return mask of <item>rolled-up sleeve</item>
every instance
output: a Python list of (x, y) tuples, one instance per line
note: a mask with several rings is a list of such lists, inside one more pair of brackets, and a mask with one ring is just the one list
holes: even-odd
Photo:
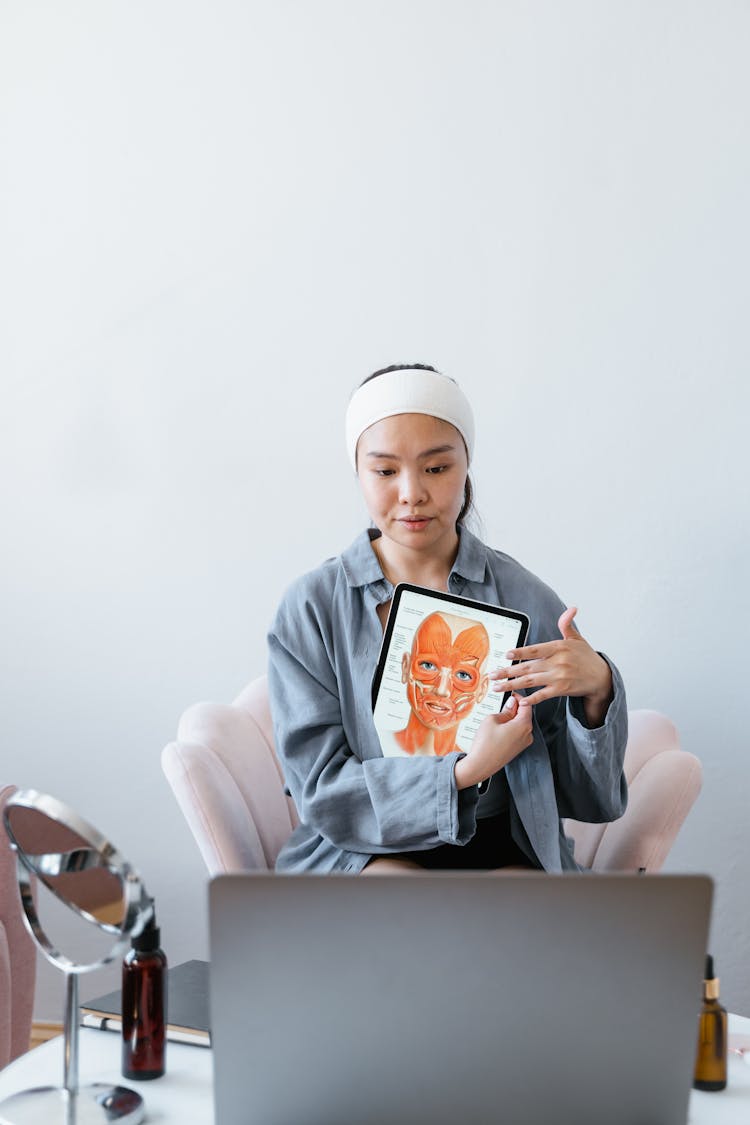
[(346, 727), (342, 713), (339, 679), (333, 658), (332, 641), (318, 607), (308, 601), (286, 597), (268, 635), (270, 696), (277, 753), (302, 824), (342, 850), (373, 855), (432, 848), (444, 843), (463, 844), (475, 834), (476, 789), (457, 791), (454, 766), (463, 753), (455, 752), (442, 757), (388, 757), (364, 755), (357, 743), (356, 723)]
[(623, 766), (628, 733), (628, 720), (625, 690), (620, 673), (608, 657), (601, 653), (612, 671), (613, 695), (603, 722), (599, 727), (591, 728), (586, 725), (582, 699), (555, 700), (555, 709), (542, 725), (550, 753), (560, 816), (593, 823), (602, 823), (614, 820), (623, 815), (627, 805), (627, 786)]

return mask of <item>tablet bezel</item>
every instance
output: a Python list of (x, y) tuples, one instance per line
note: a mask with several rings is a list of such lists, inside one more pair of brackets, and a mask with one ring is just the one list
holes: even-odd
[[(525, 644), (530, 626), (530, 617), (523, 612), (485, 602), (444, 591), (440, 591), (410, 583), (399, 583), (394, 589), (379, 656), (373, 680), (371, 695), (371, 704), (374, 715), (392, 638), (395, 628), (402, 596), (406, 592), (412, 592), (436, 601), (436, 610), (448, 606), (463, 607), (519, 622), (520, 630), (514, 648), (520, 648)], [(498, 711), (502, 710), (511, 692), (505, 691)], [(519, 660), (512, 660), (511, 665), (519, 664)]]

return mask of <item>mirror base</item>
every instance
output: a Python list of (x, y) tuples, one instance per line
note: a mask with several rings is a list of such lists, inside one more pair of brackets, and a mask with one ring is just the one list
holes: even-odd
[(122, 1125), (138, 1125), (143, 1120), (145, 1108), (141, 1095), (127, 1088), (98, 1083), (80, 1087), (75, 1095), (60, 1087), (42, 1087), (22, 1091), (0, 1102), (0, 1124), (5, 1125), (37, 1125), (41, 1121), (47, 1125), (105, 1125), (114, 1121)]

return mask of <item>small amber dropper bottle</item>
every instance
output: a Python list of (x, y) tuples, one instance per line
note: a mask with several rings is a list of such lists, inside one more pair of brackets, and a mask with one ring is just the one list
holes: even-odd
[(698, 1042), (693, 1084), (696, 1089), (707, 1091), (718, 1091), (724, 1089), (727, 1083), (727, 1012), (719, 1003), (719, 979), (714, 976), (713, 958), (709, 955), (706, 959), (705, 977), (703, 987), (703, 1002), (699, 1018)]

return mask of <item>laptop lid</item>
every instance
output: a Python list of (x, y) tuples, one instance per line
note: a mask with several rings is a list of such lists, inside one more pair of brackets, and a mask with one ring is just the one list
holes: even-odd
[(664, 875), (520, 874), (502, 876), (463, 872), (381, 877), (250, 874), (219, 876), (210, 884), (210, 982), (216, 1116), (219, 1125), (398, 1125), (504, 1121), (518, 1125), (685, 1124), (692, 1078), (712, 889), (709, 877)]

